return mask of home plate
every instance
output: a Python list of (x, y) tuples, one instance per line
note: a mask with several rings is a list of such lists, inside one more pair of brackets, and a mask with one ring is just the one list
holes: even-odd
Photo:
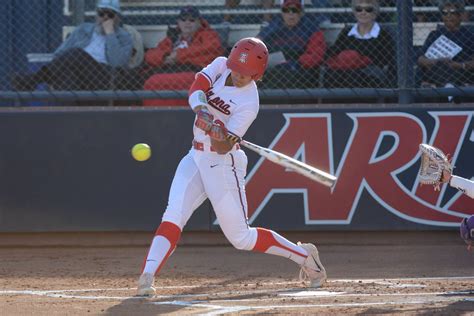
[(282, 296), (302, 297), (308, 297), (312, 296), (316, 297), (325, 296), (335, 296), (343, 294), (346, 294), (346, 292), (340, 292), (322, 291), (297, 291), (299, 292), (283, 293), (278, 294)]

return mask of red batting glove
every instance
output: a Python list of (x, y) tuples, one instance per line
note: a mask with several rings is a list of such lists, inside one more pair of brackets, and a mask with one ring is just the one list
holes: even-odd
[(208, 133), (213, 125), (213, 122), (214, 118), (207, 108), (203, 107), (197, 113), (197, 118), (195, 122), (195, 126), (202, 130)]
[(227, 139), (227, 133), (228, 135), (227, 129), (223, 126), (217, 124), (213, 124), (211, 128), (208, 133), (211, 138), (217, 141), (223, 141)]

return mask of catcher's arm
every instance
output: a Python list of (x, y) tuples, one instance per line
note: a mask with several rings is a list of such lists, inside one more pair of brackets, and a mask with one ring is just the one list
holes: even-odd
[[(452, 175), (451, 174), (449, 178), (449, 183), (452, 187), (457, 189), (461, 191), (469, 197), (474, 199), (474, 181), (469, 180), (464, 178)], [(444, 172), (443, 174), (443, 181), (444, 179)]]

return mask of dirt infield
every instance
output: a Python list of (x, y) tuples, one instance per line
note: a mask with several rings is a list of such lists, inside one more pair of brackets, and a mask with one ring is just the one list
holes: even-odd
[(134, 298), (137, 279), (143, 258), (147, 250), (150, 234), (59, 235), (0, 235), (0, 315), (67, 315), (100, 314), (112, 315), (199, 314), (211, 315), (226, 314), (339, 314), (474, 315), (474, 254), (466, 252), (466, 247), (455, 232), (423, 233), (370, 233), (282, 234), (293, 240), (316, 242), (330, 277), (324, 287), (316, 290), (307, 288), (303, 282), (298, 281), (298, 267), (287, 259), (266, 255), (235, 250), (227, 245), (220, 234), (199, 235), (185, 232), (180, 246), (169, 260), (157, 282), (158, 292), (156, 297), (150, 299)]

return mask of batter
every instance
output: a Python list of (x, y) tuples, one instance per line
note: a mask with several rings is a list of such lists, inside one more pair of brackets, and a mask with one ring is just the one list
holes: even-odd
[(264, 74), (268, 60), (268, 50), (264, 43), (256, 38), (243, 38), (236, 43), (227, 58), (219, 57), (197, 74), (194, 82), (189, 91), (189, 103), (196, 115), (193, 131), (194, 137), (192, 148), (179, 164), (172, 182), (167, 207), (151, 244), (138, 284), (137, 295), (142, 296), (151, 296), (155, 294), (154, 279), (176, 247), (183, 229), (193, 212), (208, 198), (211, 202), (220, 226), (226, 237), (235, 248), (271, 254), (286, 257), (301, 266), (300, 277), (310, 280), (310, 287), (319, 287), (326, 281), (326, 271), (320, 261), (317, 248), (312, 244), (293, 243), (275, 232), (268, 229), (249, 227), (247, 215), (247, 203), (245, 191), (245, 180), (247, 165), (247, 156), (236, 141), (243, 136), (258, 114), (259, 108), (259, 96), (256, 83)]

